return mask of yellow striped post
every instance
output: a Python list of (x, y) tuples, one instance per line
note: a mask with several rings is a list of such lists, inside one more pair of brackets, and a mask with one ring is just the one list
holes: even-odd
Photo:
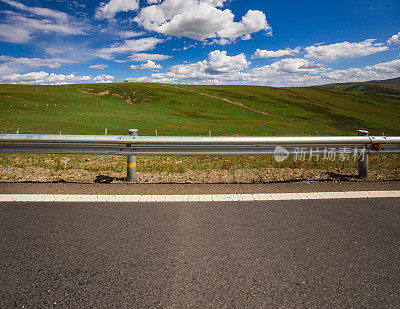
[[(132, 183), (135, 181), (136, 165), (136, 156), (134, 155), (128, 155), (127, 158), (127, 181)], [(137, 129), (130, 129), (129, 132), (129, 136), (137, 136)]]

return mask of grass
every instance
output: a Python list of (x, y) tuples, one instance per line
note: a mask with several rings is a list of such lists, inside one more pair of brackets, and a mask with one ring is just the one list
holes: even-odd
[(333, 84), (318, 86), (323, 88), (337, 90), (355, 93), (359, 93), (372, 96), (385, 98), (389, 99), (400, 100), (400, 82), (361, 82), (359, 83), (345, 83)]
[[(400, 83), (381, 84), (375, 83), (338, 84), (321, 87), (293, 88), (280, 88), (249, 86), (212, 86), (170, 85), (139, 83), (115, 83), (59, 86), (9, 85), (0, 85), (0, 133), (24, 133), (103, 134), (106, 128), (110, 135), (126, 134), (129, 128), (139, 129), (139, 135), (153, 135), (156, 129), (159, 135), (207, 135), (210, 130), (213, 135), (230, 136), (246, 135), (253, 136), (278, 135), (355, 135), (360, 128), (369, 130), (371, 135), (400, 135)], [(261, 173), (265, 168), (306, 169), (323, 169), (329, 171), (356, 169), (356, 161), (315, 161), (293, 162), (293, 157), (279, 164), (270, 156), (178, 156), (157, 157), (139, 156), (138, 161), (138, 173), (175, 173), (182, 174), (188, 171), (229, 171), (234, 175), (237, 170), (250, 169)], [(49, 169), (55, 172), (80, 169), (92, 172), (125, 172), (127, 158), (118, 156), (67, 155), (0, 155), (0, 167), (36, 167)], [(370, 168), (377, 171), (400, 170), (399, 156), (370, 156)]]
[[(149, 173), (159, 172), (176, 173), (183, 173), (189, 171), (227, 170), (232, 171), (244, 169), (287, 168), (296, 169), (319, 169), (332, 170), (357, 169), (357, 162), (351, 158), (345, 161), (338, 160), (334, 161), (323, 160), (321, 155), (319, 162), (314, 156), (311, 161), (307, 156), (305, 161), (295, 160), (294, 155), (282, 162), (276, 162), (272, 156), (251, 156), (137, 156), (137, 171)], [(95, 172), (105, 171), (120, 172), (126, 172), (126, 157), (106, 155), (102, 156), (96, 155), (65, 155), (45, 154), (41, 155), (31, 154), (9, 154), (5, 155), (0, 155), (0, 166), (5, 167), (15, 167), (19, 168), (34, 167), (44, 168), (57, 171), (62, 170), (73, 170), (80, 169)], [(370, 167), (371, 170), (389, 170), (391, 169), (400, 170), (400, 163), (399, 156), (389, 155), (375, 155), (369, 157)]]
[(2, 120), (0, 127), (0, 133), (14, 133), (18, 130), (22, 133), (103, 134), (107, 127), (109, 134), (127, 134), (128, 129), (137, 127), (140, 135), (153, 135), (156, 129), (159, 135), (208, 135), (209, 130), (214, 135), (251, 135), (258, 136), (266, 134), (273, 135), (315, 135), (318, 130), (318, 135), (354, 135), (359, 128), (367, 129), (373, 134), (400, 135), (400, 100), (368, 95), (314, 87), (304, 88), (280, 88), (245, 86), (179, 86), (180, 89), (165, 85), (140, 83), (117, 83), (115, 84), (102, 84), (55, 86), (38, 86), (30, 85), (0, 85), (0, 112)]

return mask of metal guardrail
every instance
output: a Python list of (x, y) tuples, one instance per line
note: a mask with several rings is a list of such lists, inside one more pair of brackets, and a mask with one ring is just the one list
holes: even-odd
[(128, 155), (128, 167), (127, 180), (134, 181), (137, 155), (266, 155), (270, 154), (283, 155), (298, 154), (302, 152), (311, 153), (315, 155), (322, 154), (332, 151), (358, 154), (362, 154), (359, 159), (359, 176), (368, 177), (368, 154), (400, 154), (400, 137), (368, 136), (368, 131), (358, 130), (359, 136), (312, 136), (290, 137), (179, 137), (157, 136), (137, 136), (137, 130), (131, 129), (128, 136), (73, 135), (25, 134), (0, 134), (0, 153), (40, 153), (63, 154), (95, 154)]

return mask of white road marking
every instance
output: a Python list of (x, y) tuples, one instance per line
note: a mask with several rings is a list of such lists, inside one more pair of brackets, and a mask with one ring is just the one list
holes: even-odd
[(392, 191), (358, 191), (336, 192), (316, 192), (294, 193), (249, 194), (231, 194), (187, 195), (64, 195), (42, 194), (0, 194), (0, 202), (223, 202), (230, 201), (234, 202), (241, 201), (275, 201), (298, 200), (323, 199), (338, 199), (361, 198), (400, 198), (400, 190)]

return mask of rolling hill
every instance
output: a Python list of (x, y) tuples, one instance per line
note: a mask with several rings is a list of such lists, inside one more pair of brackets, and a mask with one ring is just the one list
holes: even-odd
[(356, 83), (346, 83), (332, 84), (320, 86), (316, 86), (318, 87), (328, 89), (343, 91), (381, 97), (384, 98), (396, 100), (400, 100), (400, 85), (399, 78), (381, 81), (362, 82)]
[(249, 86), (212, 86), (172, 85), (141, 83), (112, 83), (110, 84), (87, 84), (62, 86), (8, 85), (0, 85), (0, 111), (1, 117), (0, 132), (5, 133), (15, 133), (17, 129), (23, 133), (103, 134), (107, 127), (109, 134), (126, 134), (129, 128), (138, 128), (140, 135), (154, 135), (154, 130), (158, 130), (158, 135), (208, 135), (209, 130), (214, 135), (265, 135), (306, 135), (327, 135), (354, 135), (359, 128), (369, 129), (372, 134), (400, 135), (400, 83), (368, 83), (338, 84), (314, 87), (280, 88)]

